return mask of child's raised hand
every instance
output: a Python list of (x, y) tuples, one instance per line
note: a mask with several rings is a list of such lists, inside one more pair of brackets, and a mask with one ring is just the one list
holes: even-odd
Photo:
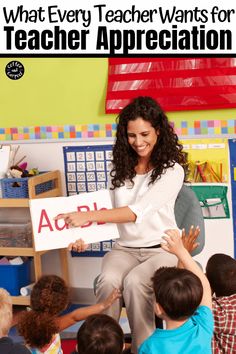
[(88, 243), (87, 245), (82, 239), (79, 239), (74, 242), (69, 244), (68, 249), (70, 251), (80, 252), (84, 252), (88, 247)]
[(174, 254), (177, 255), (180, 251), (185, 249), (183, 244), (180, 232), (176, 229), (172, 229), (170, 230), (166, 230), (165, 232), (166, 236), (161, 237), (165, 240), (165, 244), (164, 242), (162, 243), (161, 244), (162, 249), (166, 250), (166, 251)]
[(196, 241), (200, 233), (200, 229), (198, 225), (195, 229), (193, 225), (192, 225), (189, 230), (188, 234), (187, 235), (185, 229), (182, 230), (182, 241), (184, 246), (191, 255), (192, 250), (193, 252), (199, 245), (198, 241), (197, 243)]
[(119, 298), (121, 298), (122, 295), (120, 290), (118, 289), (114, 289), (111, 293), (103, 302), (104, 310), (108, 308)]

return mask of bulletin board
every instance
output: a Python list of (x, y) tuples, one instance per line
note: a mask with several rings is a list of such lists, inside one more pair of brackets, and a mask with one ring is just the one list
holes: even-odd
[[(227, 183), (229, 180), (229, 162), (228, 143), (228, 139), (220, 138), (213, 138), (209, 139), (187, 139), (180, 142), (183, 144), (184, 150), (188, 154), (189, 170), (189, 181), (192, 183), (206, 182), (210, 183), (214, 183), (218, 182), (223, 183)], [(202, 179), (199, 173), (198, 176), (194, 176), (196, 171), (196, 166), (199, 167), (201, 174), (203, 174)], [(208, 164), (210, 168), (205, 168), (206, 164)]]
[[(111, 167), (112, 151), (112, 145), (88, 145), (84, 146), (67, 146), (63, 147), (64, 161), (67, 196), (85, 192), (93, 192), (98, 190), (107, 188), (108, 176)], [(89, 257), (93, 256), (96, 257), (103, 256), (107, 251), (111, 250), (113, 240), (90, 244), (87, 250), (82, 253), (72, 252), (72, 256)]]
[[(233, 218), (234, 238), (234, 243), (236, 246), (236, 139), (231, 139), (229, 140), (230, 160), (231, 180), (232, 200), (232, 208)], [(236, 247), (234, 247), (234, 255), (236, 259)]]
[[(229, 150), (229, 140), (224, 138), (209, 138), (207, 139), (185, 139), (181, 141), (184, 147), (184, 151), (188, 154), (188, 160), (192, 163), (199, 163), (203, 169), (206, 162), (209, 162), (218, 176), (221, 176), (221, 181), (211, 181), (212, 175), (208, 176), (207, 171), (203, 171), (206, 181), (192, 181), (192, 187), (198, 198), (203, 212), (205, 227), (205, 245), (203, 251), (198, 255), (195, 258), (204, 268), (210, 256), (216, 253), (223, 253), (228, 254), (233, 257), (235, 253), (235, 244), (236, 240), (233, 228), (233, 222), (235, 226), (236, 212), (232, 210), (232, 200), (235, 200), (236, 194), (236, 185), (234, 194), (231, 199), (231, 195), (230, 172), (232, 174), (232, 160), (230, 165), (230, 155), (232, 155)], [(234, 149), (234, 156), (236, 156), (236, 152)]]

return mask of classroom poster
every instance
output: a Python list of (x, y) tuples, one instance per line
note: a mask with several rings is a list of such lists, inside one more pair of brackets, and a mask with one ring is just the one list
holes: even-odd
[(64, 158), (65, 171), (67, 195), (72, 195), (85, 192), (92, 192), (100, 190), (107, 188), (109, 173), (111, 169), (112, 151), (114, 145), (99, 145), (96, 144), (88, 146), (66, 146), (63, 148)]

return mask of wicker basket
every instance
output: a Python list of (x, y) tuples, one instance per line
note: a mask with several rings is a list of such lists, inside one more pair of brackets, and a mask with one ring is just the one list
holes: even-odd
[[(1, 179), (2, 197), (5, 198), (28, 198), (29, 196), (28, 184), (28, 180), (34, 177), (27, 177), (23, 178), (5, 178)], [(50, 190), (54, 188), (54, 180), (50, 180), (43, 183), (37, 185), (35, 188), (36, 195)]]

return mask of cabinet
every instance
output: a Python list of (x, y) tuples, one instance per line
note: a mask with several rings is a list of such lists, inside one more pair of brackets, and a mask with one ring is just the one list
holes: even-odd
[[(47, 172), (30, 178), (28, 180), (29, 198), (19, 199), (15, 199), (11, 198), (7, 199), (0, 199), (0, 208), (29, 208), (29, 199), (54, 197), (61, 196), (61, 185), (60, 172), (56, 170), (56, 171)], [(34, 276), (36, 282), (42, 274), (42, 261), (41, 259), (42, 255), (50, 251), (35, 252), (34, 243), (32, 247), (0, 247), (0, 256), (25, 256), (32, 257), (33, 260)], [(67, 284), (69, 278), (68, 274), (67, 253), (67, 249), (60, 249), (59, 251), (61, 267), (61, 275), (65, 280)], [(30, 302), (30, 296), (12, 296), (12, 300), (13, 304), (20, 305), (28, 305)], [(48, 191), (36, 194), (36, 186), (49, 181), (52, 181), (52, 188)]]

